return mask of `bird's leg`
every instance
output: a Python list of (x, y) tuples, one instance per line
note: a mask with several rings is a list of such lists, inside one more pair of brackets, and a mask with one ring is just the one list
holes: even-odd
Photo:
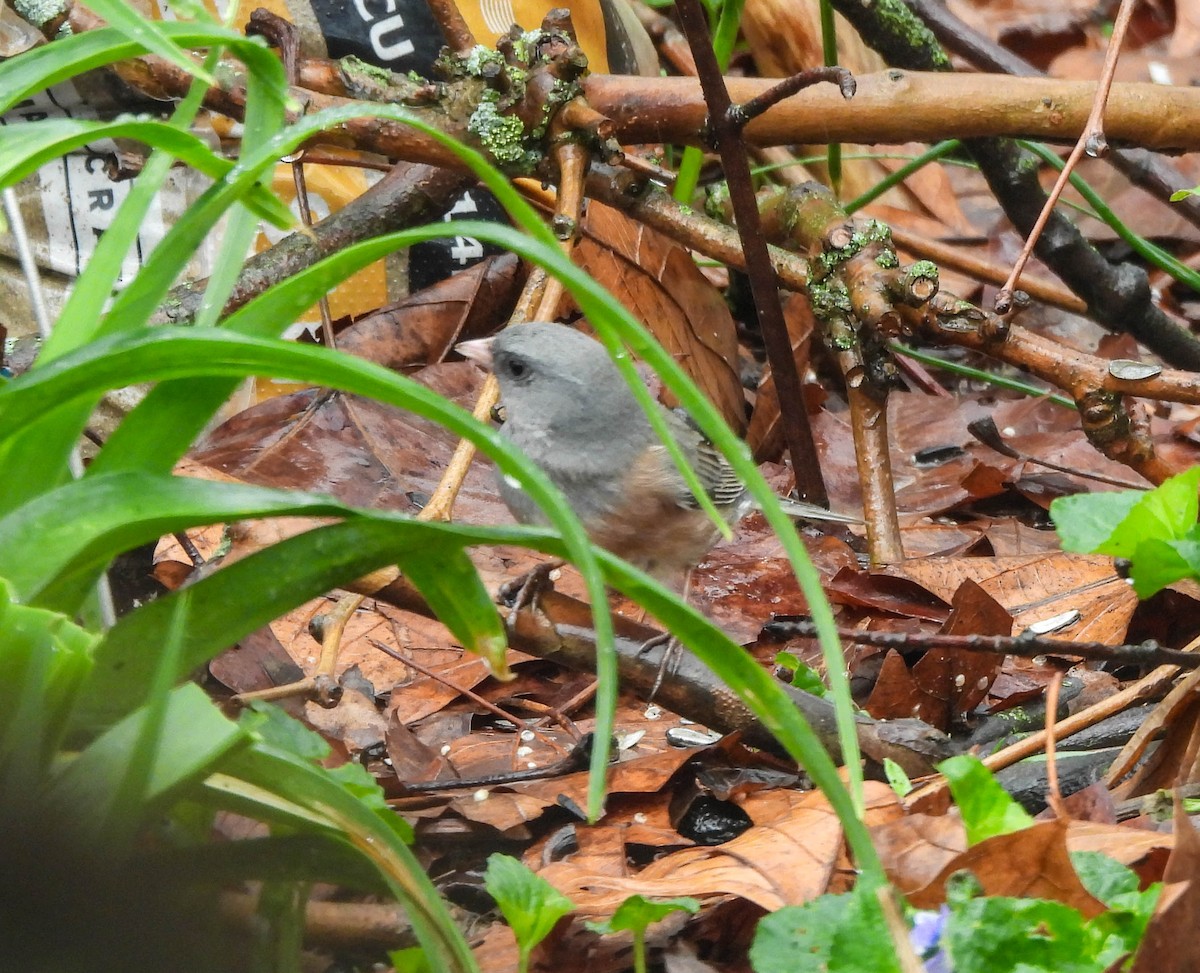
[(665, 644), (665, 648), (661, 657), (655, 679), (647, 698), (647, 705), (653, 702), (667, 674), (674, 675), (682, 655), (683, 647), (679, 640), (669, 633), (662, 633), (644, 642), (638, 653), (644, 653)]
[(512, 609), (509, 618), (514, 618), (522, 609), (534, 605), (542, 592), (554, 587), (550, 575), (565, 563), (559, 559), (539, 564), (524, 574), (501, 585), (498, 591), (498, 600)]
[[(641, 654), (666, 643), (655, 679), (647, 699), (648, 704), (653, 702), (664, 679), (669, 674), (674, 675), (682, 658), (683, 646), (679, 640), (669, 633), (663, 633), (645, 641), (638, 654)], [(689, 599), (693, 569), (689, 567), (683, 580), (682, 597), (686, 603)]]

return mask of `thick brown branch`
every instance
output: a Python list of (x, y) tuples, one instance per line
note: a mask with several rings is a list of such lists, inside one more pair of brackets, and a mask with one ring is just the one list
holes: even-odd
[[(1052, 141), (1072, 141), (1083, 131), (1096, 87), (1093, 83), (987, 75), (957, 75), (896, 70), (856, 76), (857, 92), (850, 103), (835, 89), (824, 85), (804, 90), (769, 110), (745, 128), (746, 141), (764, 145), (842, 141), (862, 143), (919, 141), (934, 142), (951, 137), (1010, 136)], [(614, 120), (621, 142), (698, 142), (706, 113), (698, 81), (690, 78), (645, 78), (593, 74), (583, 82), (588, 103)], [(1113, 85), (1105, 123), (1110, 140), (1161, 149), (1192, 149), (1200, 147), (1200, 89), (1129, 83)], [(736, 102), (748, 101), (775, 86), (775, 79), (728, 78), (729, 95)]]
[[(229, 314), (274, 284), (357, 242), (429, 221), (448, 204), (455, 194), (473, 181), (468, 175), (456, 170), (401, 163), (362, 195), (305, 232), (293, 233), (268, 250), (248, 258), (222, 313)], [(160, 322), (183, 323), (192, 318), (201, 304), (206, 281), (197, 281), (177, 286), (164, 302), (158, 316)]]

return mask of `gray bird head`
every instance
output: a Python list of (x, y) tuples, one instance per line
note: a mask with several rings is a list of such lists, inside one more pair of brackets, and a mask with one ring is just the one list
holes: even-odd
[(587, 441), (601, 432), (611, 439), (615, 423), (631, 423), (635, 440), (649, 427), (640, 407), (601, 343), (565, 325), (533, 322), (508, 328), (493, 338), (460, 343), (456, 350), (490, 368), (498, 380), (510, 432), (517, 440), (544, 434), (560, 441)]

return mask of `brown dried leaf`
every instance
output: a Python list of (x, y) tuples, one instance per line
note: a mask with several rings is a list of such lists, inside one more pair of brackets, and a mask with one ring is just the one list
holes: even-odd
[[(582, 229), (583, 235), (574, 252), (574, 260), (614, 294), (652, 333), (721, 412), (727, 423), (738, 432), (745, 430), (745, 399), (740, 380), (737, 337), (732, 317), (722, 296), (697, 268), (689, 252), (666, 237), (595, 201), (590, 201)], [(663, 403), (673, 407), (675, 400), (664, 394)]]
[(1016, 832), (987, 839), (962, 853), (946, 864), (940, 874), (928, 887), (928, 893), (937, 901), (944, 901), (944, 882), (955, 872), (966, 868), (975, 875), (987, 895), (1050, 899), (1071, 906), (1090, 918), (1106, 910), (1106, 906), (1087, 892), (1070, 862), (1067, 843), (1068, 823), (1056, 820), (1036, 824)]
[(432, 364), (441, 361), (458, 341), (484, 336), (496, 330), (510, 314), (525, 276), (522, 263), (511, 253), (486, 259), (395, 304), (358, 319), (337, 337), (338, 350), (396, 369)]
[[(813, 792), (776, 791), (756, 795), (744, 805), (756, 824), (734, 840), (713, 848), (690, 848), (659, 858), (636, 875), (627, 878), (599, 877), (577, 868), (569, 861), (554, 863), (539, 873), (575, 901), (584, 915), (608, 915), (631, 893), (653, 896), (692, 896), (737, 895), (770, 911), (788, 904), (800, 904), (826, 891), (842, 851), (841, 827), (823, 795)], [(886, 785), (869, 781), (866, 794), (871, 815), (889, 817), (897, 805), (894, 793)]]
[(965, 581), (975, 581), (1013, 615), (1013, 635), (1034, 623), (1073, 609), (1079, 611), (1082, 619), (1071, 627), (1055, 634), (1056, 638), (1102, 641), (1112, 645), (1123, 642), (1129, 621), (1138, 602), (1128, 584), (1114, 573), (1110, 557), (1058, 553), (999, 558), (930, 558), (910, 561), (883, 569), (886, 574), (916, 582), (935, 595), (948, 601)]
[(946, 869), (948, 864), (967, 850), (966, 832), (957, 815), (909, 814), (900, 819), (872, 829), (872, 839), (889, 878), (914, 906), (921, 908), (935, 907), (943, 901), (939, 895), (930, 893), (928, 889)]

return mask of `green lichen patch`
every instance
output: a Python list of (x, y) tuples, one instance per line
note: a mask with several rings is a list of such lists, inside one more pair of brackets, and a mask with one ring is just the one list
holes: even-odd
[(468, 131), (477, 137), (485, 150), (501, 165), (512, 166), (526, 162), (526, 152), (524, 142), (524, 126), (520, 119), (514, 116), (501, 114), (495, 101), (484, 97), (468, 121)]
[(64, 0), (13, 0), (12, 8), (18, 15), (31, 24), (39, 28), (52, 21), (65, 15), (68, 11), (69, 4)]

